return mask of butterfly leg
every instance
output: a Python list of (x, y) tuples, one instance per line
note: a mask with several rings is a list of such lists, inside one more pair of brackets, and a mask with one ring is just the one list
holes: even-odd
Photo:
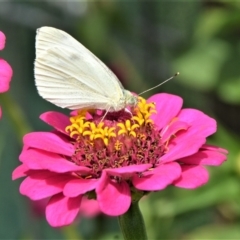
[(109, 106), (105, 113), (100, 122), (102, 122), (106, 116), (109, 111), (110, 107), (111, 106)]
[(123, 110), (131, 115), (131, 117), (133, 117), (133, 115), (131, 111), (127, 108), (126, 108)]

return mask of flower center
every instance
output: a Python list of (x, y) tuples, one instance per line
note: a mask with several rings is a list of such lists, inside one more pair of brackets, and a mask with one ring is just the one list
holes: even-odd
[(158, 160), (164, 153), (165, 147), (161, 142), (160, 132), (155, 129), (153, 121), (150, 118), (151, 114), (156, 112), (154, 103), (147, 103), (145, 99), (139, 98), (138, 104), (132, 111), (132, 115), (128, 112), (123, 110), (123, 111), (112, 113), (108, 113), (102, 121), (103, 112), (98, 111), (88, 111), (84, 110), (78, 111), (76, 116), (70, 117), (71, 125), (66, 127), (66, 131), (69, 133), (70, 137), (74, 139), (73, 143), (75, 147), (75, 152), (70, 160), (76, 164), (81, 166), (85, 166), (91, 168), (92, 172), (91, 176), (95, 178), (100, 176), (103, 169), (110, 168), (117, 168), (137, 164), (145, 164), (150, 163), (154, 166), (158, 161)]

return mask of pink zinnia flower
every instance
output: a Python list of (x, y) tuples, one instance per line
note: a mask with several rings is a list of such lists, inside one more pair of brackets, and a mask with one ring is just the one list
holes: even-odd
[[(5, 92), (9, 90), (9, 84), (11, 80), (12, 76), (12, 69), (10, 65), (4, 60), (0, 58), (0, 93)], [(0, 31), (0, 50), (3, 50), (5, 46), (6, 38), (3, 32)]]
[(108, 113), (102, 121), (103, 111), (85, 110), (76, 112), (70, 119), (61, 113), (53, 112), (48, 112), (41, 115), (41, 119), (56, 129), (52, 132), (34, 132), (23, 136), (24, 147), (20, 157), (21, 165), (14, 170), (12, 178), (26, 177), (21, 184), (20, 189), (21, 194), (25, 195), (34, 200), (49, 198), (46, 208), (46, 217), (51, 226), (62, 226), (72, 223), (78, 214), (83, 196), (89, 199), (96, 199), (101, 212), (111, 216), (118, 216), (123, 214), (129, 209), (131, 201), (138, 200), (148, 192), (162, 190), (172, 184), (178, 187), (193, 189), (205, 184), (208, 180), (208, 173), (203, 165), (221, 165), (226, 159), (227, 151), (217, 147), (206, 145), (206, 138), (216, 131), (216, 121), (198, 110), (192, 109), (182, 109), (182, 99), (177, 96), (163, 93), (152, 96), (148, 101), (140, 98), (137, 108), (132, 110), (132, 115), (125, 111)]

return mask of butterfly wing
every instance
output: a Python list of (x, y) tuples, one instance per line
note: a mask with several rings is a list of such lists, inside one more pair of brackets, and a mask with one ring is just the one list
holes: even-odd
[(68, 34), (63, 31), (49, 27), (43, 27), (37, 30), (36, 43), (35, 78), (35, 82), (39, 93), (43, 98), (58, 106), (71, 109), (90, 108), (117, 110), (124, 108), (122, 101), (123, 97), (123, 87), (117, 78), (108, 67), (80, 43)]

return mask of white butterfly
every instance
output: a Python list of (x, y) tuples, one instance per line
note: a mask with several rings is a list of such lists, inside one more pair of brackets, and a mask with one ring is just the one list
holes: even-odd
[(120, 111), (128, 106), (135, 106), (139, 99), (129, 91), (124, 89), (122, 85), (113, 72), (101, 61), (93, 54), (75, 39), (65, 32), (51, 27), (42, 27), (37, 30), (36, 41), (35, 79), (35, 82), (39, 93), (43, 98), (56, 105), (63, 108), (68, 108), (72, 110), (87, 108), (105, 110), (108, 112)]

